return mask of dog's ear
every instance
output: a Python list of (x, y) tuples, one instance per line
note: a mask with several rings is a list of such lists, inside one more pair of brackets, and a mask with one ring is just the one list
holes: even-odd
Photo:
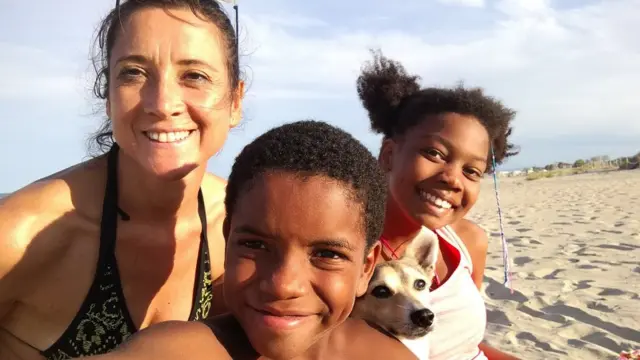
[(412, 240), (406, 249), (403, 257), (410, 257), (415, 259), (426, 272), (435, 270), (435, 265), (437, 260), (439, 249), (439, 241), (437, 235), (432, 231), (426, 228), (422, 228), (416, 238)]

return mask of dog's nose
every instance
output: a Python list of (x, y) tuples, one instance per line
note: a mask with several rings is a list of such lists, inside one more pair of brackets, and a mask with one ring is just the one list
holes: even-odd
[(427, 309), (423, 309), (416, 311), (411, 314), (411, 319), (414, 324), (423, 328), (427, 328), (431, 326), (433, 322), (435, 315), (431, 310)]

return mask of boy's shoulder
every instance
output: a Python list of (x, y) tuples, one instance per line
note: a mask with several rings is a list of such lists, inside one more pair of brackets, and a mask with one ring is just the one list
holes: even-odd
[(220, 344), (224, 347), (230, 356), (234, 359), (241, 359), (258, 358), (259, 354), (254, 350), (246, 334), (235, 317), (228, 313), (211, 317), (203, 321), (203, 322), (215, 336)]
[(398, 340), (360, 319), (349, 318), (333, 332), (330, 345), (341, 353), (345, 354), (344, 359), (357, 358), (365, 358), (369, 360), (384, 359), (413, 360), (418, 359), (407, 347)]

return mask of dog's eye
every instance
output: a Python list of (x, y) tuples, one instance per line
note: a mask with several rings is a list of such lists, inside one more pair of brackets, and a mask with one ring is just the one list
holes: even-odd
[(416, 280), (415, 279), (414, 286), (415, 289), (420, 291), (425, 289), (426, 285), (426, 283), (424, 280), (420, 279)]
[(387, 287), (383, 285), (379, 285), (374, 288), (371, 292), (372, 295), (377, 298), (388, 298), (392, 296), (392, 294), (391, 290)]

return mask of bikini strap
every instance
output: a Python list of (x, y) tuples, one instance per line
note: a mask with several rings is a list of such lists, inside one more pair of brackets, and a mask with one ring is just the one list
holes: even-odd
[(107, 154), (107, 176), (106, 187), (104, 196), (100, 232), (100, 257), (99, 264), (109, 256), (115, 254), (115, 243), (117, 230), (118, 210), (118, 178), (117, 174), (119, 146), (115, 142)]

